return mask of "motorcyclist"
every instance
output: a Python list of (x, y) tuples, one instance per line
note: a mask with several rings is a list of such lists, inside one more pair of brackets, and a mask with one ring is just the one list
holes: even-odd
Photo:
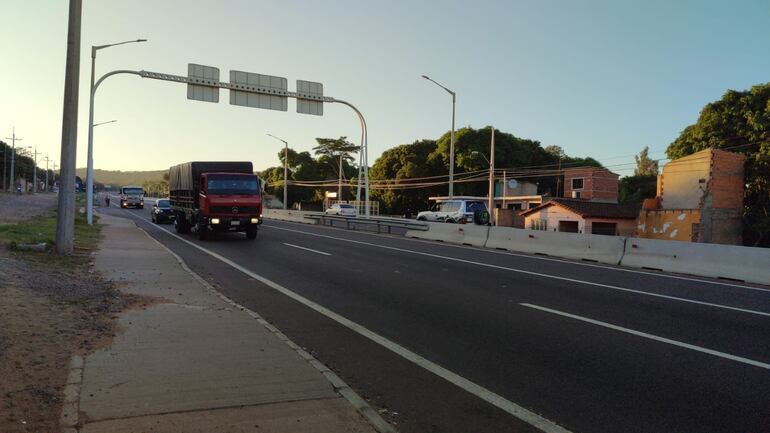
[(110, 198), (109, 194), (105, 194), (105, 199), (106, 207), (109, 207), (110, 205)]

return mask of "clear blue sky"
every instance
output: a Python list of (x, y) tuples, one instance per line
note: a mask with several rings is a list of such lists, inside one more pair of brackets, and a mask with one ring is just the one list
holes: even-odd
[[(648, 144), (656, 158), (685, 126), (695, 121), (702, 106), (730, 89), (742, 89), (770, 80), (770, 2), (766, 0), (724, 1), (457, 1), (453, 2), (363, 1), (312, 2), (308, 1), (84, 0), (78, 166), (85, 166), (90, 46), (143, 37), (150, 42), (100, 50), (97, 65), (99, 74), (115, 69), (140, 69), (185, 75), (188, 61), (220, 67), (223, 80), (235, 69), (287, 77), (291, 91), (297, 78), (323, 82), (327, 95), (349, 100), (363, 110), (369, 124), (370, 162), (391, 146), (442, 135), (450, 126), (450, 97), (419, 76), (426, 73), (458, 93), (457, 127), (494, 125), (505, 132), (561, 146), (572, 156), (593, 156), (610, 166), (633, 162), (632, 155)], [(187, 101), (185, 85), (122, 76), (107, 80), (97, 95), (96, 122), (117, 119), (117, 123), (96, 128), (96, 168), (130, 170), (161, 169), (180, 161), (202, 159), (250, 159), (259, 169), (279, 163), (276, 155), (282, 144), (266, 136), (267, 131), (284, 138), (297, 150), (311, 150), (315, 137), (360, 136), (358, 121), (347, 107), (327, 104), (323, 118), (297, 114), (292, 100), (287, 113), (230, 106), (226, 90), (220, 93), (220, 104)], [(66, 0), (2, 1), (0, 39), (3, 54), (0, 85), (0, 135), (9, 136), (14, 125), (23, 142), (59, 159), (67, 12)], [(631, 165), (614, 167), (620, 174), (629, 174)]]

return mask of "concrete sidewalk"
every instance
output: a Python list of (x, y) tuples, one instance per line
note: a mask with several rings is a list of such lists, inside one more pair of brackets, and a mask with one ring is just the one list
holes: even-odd
[(364, 432), (387, 431), (390, 427), (336, 376), (255, 314), (230, 302), (178, 261), (174, 255), (126, 219), (102, 215), (104, 238), (95, 261), (96, 268), (126, 292), (159, 298), (159, 302), (145, 309), (128, 311), (118, 319), (123, 330), (108, 347), (73, 362), (62, 421), (70, 430), (89, 433), (108, 432)]

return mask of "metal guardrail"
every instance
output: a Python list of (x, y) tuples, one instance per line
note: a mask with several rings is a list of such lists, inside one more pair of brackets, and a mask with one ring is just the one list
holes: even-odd
[(330, 226), (336, 221), (345, 223), (348, 230), (351, 230), (351, 224), (356, 225), (368, 225), (377, 227), (377, 233), (382, 233), (385, 229), (389, 234), (393, 228), (403, 228), (409, 230), (417, 230), (426, 231), (430, 228), (426, 223), (413, 220), (395, 218), (379, 217), (351, 217), (335, 215), (327, 215), (323, 213), (308, 214), (303, 217), (317, 220), (322, 225), (326, 225), (328, 221)]

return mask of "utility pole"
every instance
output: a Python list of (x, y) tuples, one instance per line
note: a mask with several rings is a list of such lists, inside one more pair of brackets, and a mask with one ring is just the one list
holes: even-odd
[(49, 175), (48, 177), (49, 172), (48, 165), (49, 161), (51, 161), (47, 154), (44, 160), (45, 160), (46, 164), (46, 168), (45, 183), (44, 192), (48, 192), (49, 190)]
[(58, 200), (58, 205), (56, 239), (56, 251), (60, 254), (71, 254), (74, 248), (75, 189), (77, 134), (79, 80), (81, 26), (82, 0), (69, 0), (69, 15), (63, 110), (61, 149), (61, 178)]
[(7, 182), (6, 176), (7, 174), (6, 168), (7, 162), (7, 144), (3, 142), (2, 141), (3, 147), (3, 165), (2, 186), (2, 191), (5, 191), (7, 188), (6, 182)]
[(489, 183), (489, 196), (488, 200), (489, 204), (488, 208), (489, 208), (490, 215), (494, 218), (494, 183), (495, 161), (495, 128), (490, 126), (491, 134), (491, 141), (490, 160)]
[(53, 176), (52, 183), (55, 184), (56, 182), (56, 170), (57, 164), (55, 160), (53, 160), (52, 175)]
[(14, 162), (15, 164), (15, 141), (22, 141), (22, 139), (15, 136), (15, 126), (13, 129), (12, 137), (7, 137), (5, 138), (12, 141), (11, 163), (10, 168), (10, 185), (8, 191), (11, 192), (14, 187), (15, 183)]
[(33, 193), (37, 193), (37, 179), (36, 175), (37, 163), (37, 155), (39, 154), (36, 149), (36, 144), (34, 147), (34, 155), (33, 176)]

